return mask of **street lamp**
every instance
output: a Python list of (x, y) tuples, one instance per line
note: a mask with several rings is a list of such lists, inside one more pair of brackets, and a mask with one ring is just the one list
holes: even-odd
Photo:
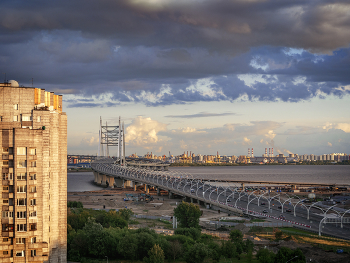
[(104, 256), (107, 258), (107, 263), (108, 263), (108, 256)]
[(286, 262), (287, 263), (294, 259), (298, 257), (299, 256), (296, 256)]

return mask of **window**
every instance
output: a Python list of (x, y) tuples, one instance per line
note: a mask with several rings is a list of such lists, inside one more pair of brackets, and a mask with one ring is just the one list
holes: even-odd
[(29, 152), (30, 155), (36, 155), (36, 149), (35, 148), (31, 148)]
[(2, 224), (2, 232), (13, 232), (13, 224)]
[(21, 251), (16, 251), (16, 257), (24, 257), (25, 253), (25, 251), (23, 250)]
[(26, 186), (17, 186), (17, 193), (25, 193), (26, 191)]
[(30, 180), (36, 180), (36, 174), (30, 174)]
[(3, 255), (8, 255), (8, 251), (3, 251)]
[(31, 121), (32, 120), (31, 116), (23, 116), (22, 114), (22, 121)]
[(31, 250), (31, 257), (35, 257), (36, 255), (36, 250)]
[(36, 167), (36, 161), (31, 161), (30, 163), (30, 167)]
[(2, 214), (2, 218), (12, 218), (13, 216), (13, 211), (3, 211)]
[(31, 199), (30, 201), (30, 205), (33, 206), (37, 205), (36, 204), (36, 199)]
[(20, 211), (22, 212), (17, 212), (17, 218), (26, 218), (26, 211)]
[(40, 122), (41, 120), (41, 116), (37, 116), (37, 122)]
[(26, 204), (26, 199), (24, 198), (21, 198), (17, 199), (17, 205), (20, 206), (25, 206)]
[(6, 204), (10, 203), (9, 202), (9, 200), (7, 199), (3, 199), (3, 203)]
[(3, 147), (3, 153), (9, 153), (9, 148), (7, 147)]
[(37, 243), (36, 242), (36, 237), (32, 237), (31, 240), (31, 244)]
[(25, 168), (26, 166), (26, 160), (18, 160), (17, 163), (17, 167), (20, 168)]
[(17, 231), (19, 232), (23, 232), (27, 231), (27, 225), (25, 224), (17, 224)]
[(8, 242), (8, 238), (3, 238), (3, 242)]
[(34, 186), (30, 188), (30, 192), (33, 193), (37, 192), (36, 191), (36, 186)]
[(14, 104), (13, 107), (15, 110), (18, 110), (18, 104)]
[(16, 122), (18, 121), (18, 116), (16, 115), (14, 116), (13, 117), (13, 121)]
[(3, 160), (3, 166), (8, 166), (9, 165), (9, 161), (7, 160)]
[(36, 231), (37, 229), (37, 224), (35, 223), (33, 223), (29, 225), (30, 231)]
[(5, 180), (13, 180), (13, 173), (3, 173), (2, 179)]
[(37, 211), (32, 211), (34, 212), (30, 212), (30, 217), (36, 217), (37, 215)]
[(10, 188), (7, 186), (3, 186), (3, 190), (8, 190)]
[(16, 238), (16, 244), (25, 244), (25, 238)]
[(17, 147), (17, 155), (26, 155), (26, 147)]
[(26, 173), (18, 173), (17, 178), (17, 180), (26, 180)]

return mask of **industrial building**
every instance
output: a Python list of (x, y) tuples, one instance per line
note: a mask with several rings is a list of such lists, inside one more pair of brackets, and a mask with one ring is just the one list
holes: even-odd
[(67, 116), (62, 110), (62, 96), (41, 89), (30, 87), (20, 87), (16, 81), (0, 83), (0, 150), (2, 151), (0, 165), (2, 179), (0, 200), (1, 204), (1, 219), (0, 262), (55, 262), (60, 263), (67, 262), (67, 127)]

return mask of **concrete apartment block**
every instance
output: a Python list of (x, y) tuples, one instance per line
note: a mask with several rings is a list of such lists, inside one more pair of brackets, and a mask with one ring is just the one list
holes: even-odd
[(62, 97), (41, 89), (26, 87), (19, 87), (17, 82), (12, 81), (8, 83), (0, 83), (0, 166), (1, 172), (0, 191), (1, 215), (0, 262), (31, 262), (35, 263), (44, 262), (55, 262), (60, 263), (67, 262), (67, 116), (62, 110)]

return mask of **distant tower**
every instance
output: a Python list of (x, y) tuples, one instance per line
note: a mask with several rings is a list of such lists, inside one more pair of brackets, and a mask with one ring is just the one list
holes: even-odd
[(273, 158), (273, 149), (272, 147), (272, 151), (271, 154)]
[[(117, 146), (118, 148), (117, 153), (117, 157), (119, 157), (120, 164), (122, 164), (125, 156), (125, 148), (124, 143), (125, 145), (124, 130), (124, 123), (121, 123), (120, 118), (119, 116), (119, 122), (117, 126), (111, 126), (107, 124), (107, 121), (105, 126), (102, 125), (102, 119), (100, 116), (100, 121), (99, 142), (99, 156), (109, 156), (109, 147), (112, 146)], [(105, 149), (104, 145), (106, 145)]]
[(251, 150), (251, 157), (254, 157), (253, 151), (253, 147)]
[(263, 157), (267, 157), (267, 148), (265, 148), (265, 156)]
[(248, 156), (250, 156), (250, 148), (248, 148)]

